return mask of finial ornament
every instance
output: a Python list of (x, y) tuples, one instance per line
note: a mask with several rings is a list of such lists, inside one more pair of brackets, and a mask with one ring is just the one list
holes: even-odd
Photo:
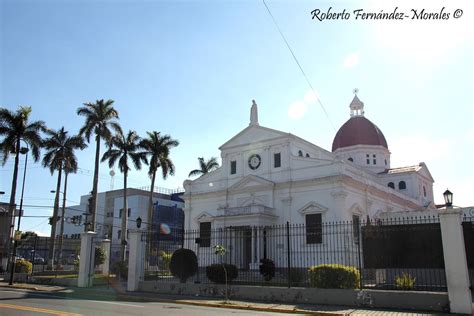
[(359, 91), (358, 87), (357, 89), (356, 87), (354, 90), (353, 88), (353, 92), (356, 96)]
[(253, 125), (257, 126), (259, 125), (258, 120), (258, 112), (257, 105), (255, 101), (256, 100), (252, 100), (252, 103), (250, 117), (250, 124), (248, 125)]

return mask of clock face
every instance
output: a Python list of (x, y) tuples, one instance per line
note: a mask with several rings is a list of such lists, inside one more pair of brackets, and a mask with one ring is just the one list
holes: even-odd
[(254, 154), (250, 156), (248, 161), (249, 167), (253, 170), (257, 169), (260, 166), (261, 162), (261, 157), (258, 155), (256, 154)]

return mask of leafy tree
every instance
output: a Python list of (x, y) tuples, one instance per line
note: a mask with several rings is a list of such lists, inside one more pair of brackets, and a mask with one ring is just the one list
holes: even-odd
[(92, 195), (92, 230), (95, 231), (95, 220), (97, 208), (98, 177), (99, 173), (100, 147), (101, 140), (108, 142), (113, 138), (111, 128), (117, 132), (121, 132), (121, 128), (117, 121), (119, 117), (118, 113), (113, 106), (114, 100), (109, 100), (105, 101), (102, 99), (97, 101), (94, 103), (84, 103), (84, 106), (77, 109), (77, 114), (85, 117), (85, 122), (79, 132), (80, 134), (85, 136), (86, 140), (90, 143), (91, 134), (95, 135), (96, 146), (93, 184)]
[(29, 122), (29, 118), (32, 110), (31, 107), (22, 106), (15, 113), (5, 108), (0, 108), (0, 137), (2, 137), (0, 144), (0, 150), (2, 165), (3, 167), (10, 156), (14, 156), (14, 166), (11, 189), (9, 208), (9, 216), (13, 217), (15, 207), (15, 203), (20, 153), (28, 153), (28, 148), (22, 148), (21, 143), (22, 139), (28, 145), (35, 162), (39, 160), (40, 156), (40, 149), (42, 145), (42, 140), (40, 132), (45, 131), (46, 127), (44, 121), (39, 121)]
[(33, 237), (37, 237), (38, 236), (37, 233), (36, 233), (32, 231), (27, 231), (21, 234), (21, 239), (25, 239), (25, 240)]
[(141, 140), (140, 145), (144, 150), (143, 153), (148, 157), (149, 163), (148, 162), (149, 167), (148, 174), (151, 179), (148, 208), (148, 230), (152, 230), (153, 198), (153, 194), (157, 170), (161, 168), (163, 180), (167, 178), (168, 174), (174, 175), (175, 167), (169, 156), (170, 154), (170, 149), (179, 145), (179, 141), (173, 139), (168, 135), (161, 136), (159, 132), (154, 131), (152, 132), (147, 132), (148, 137)]
[(43, 157), (42, 164), (44, 167), (48, 167), (52, 175), (56, 170), (58, 173), (57, 184), (56, 188), (53, 214), (51, 223), (52, 227), (51, 232), (51, 237), (49, 253), (49, 258), (50, 264), (53, 264), (55, 249), (56, 225), (58, 217), (59, 204), (62, 173), (64, 169), (71, 159), (78, 161), (75, 157), (74, 150), (79, 149), (83, 150), (86, 146), (81, 136), (68, 136), (68, 132), (63, 127), (57, 131), (51, 130), (47, 130), (46, 133), (49, 137), (45, 139), (43, 145), (46, 151)]
[(206, 174), (218, 168), (219, 166), (218, 161), (217, 163), (217, 158), (213, 157), (206, 161), (203, 157), (198, 157), (199, 165), (200, 165), (199, 169), (192, 170), (189, 174), (190, 178), (192, 176), (201, 176)]
[(141, 170), (141, 163), (143, 162), (147, 163), (146, 155), (138, 150), (141, 148), (139, 147), (140, 137), (133, 131), (129, 131), (126, 136), (120, 130), (111, 140), (109, 144), (109, 149), (104, 154), (101, 160), (103, 162), (108, 160), (109, 167), (112, 168), (118, 160), (119, 169), (124, 175), (123, 204), (121, 227), (122, 231), (121, 236), (121, 254), (120, 259), (125, 260), (126, 231), (128, 210), (127, 195), (127, 184), (128, 172), (131, 170), (129, 166), (129, 158), (137, 170)]
[(94, 264), (96, 266), (103, 264), (107, 258), (106, 259), (106, 254), (104, 249), (101, 247), (95, 247)]

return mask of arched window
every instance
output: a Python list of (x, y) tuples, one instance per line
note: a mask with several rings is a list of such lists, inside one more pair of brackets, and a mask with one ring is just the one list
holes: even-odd
[(389, 182), (388, 184), (388, 188), (389, 187), (393, 189), (395, 189), (394, 183), (393, 182)]
[(404, 181), (400, 181), (398, 185), (399, 189), (399, 190), (403, 190), (406, 189), (406, 182)]
[(352, 157), (349, 157), (348, 160), (352, 162), (354, 161)]
[(298, 156), (303, 157), (303, 153), (300, 149), (298, 152)]
[(309, 158), (310, 156), (307, 152), (305, 156)]
[(427, 187), (423, 186), (423, 192), (425, 198), (427, 195), (426, 188)]

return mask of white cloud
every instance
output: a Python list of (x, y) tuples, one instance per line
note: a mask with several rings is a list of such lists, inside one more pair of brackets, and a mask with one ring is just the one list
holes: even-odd
[(345, 57), (343, 62), (342, 67), (346, 69), (355, 67), (355, 66), (359, 64), (360, 56), (359, 52), (353, 52)]
[(301, 101), (296, 101), (292, 103), (291, 103), (288, 110), (288, 114), (290, 118), (297, 120), (297, 119), (301, 119), (305, 115), (307, 111), (307, 107), (308, 107), (306, 103)]
[(297, 120), (303, 118), (306, 114), (308, 110), (310, 105), (312, 105), (316, 103), (319, 97), (319, 96), (318, 92), (311, 89), (309, 89), (305, 94), (303, 98), (303, 101), (298, 100), (291, 103), (288, 109), (288, 114), (291, 119)]
[(310, 90), (307, 91), (304, 97), (304, 102), (308, 105), (315, 103), (316, 103), (317, 99), (318, 101), (319, 96), (316, 92), (310, 89)]
[(420, 162), (426, 162), (429, 168), (430, 163), (442, 160), (448, 156), (451, 148), (450, 143), (447, 139), (434, 140), (424, 135), (413, 135), (409, 137), (398, 138), (388, 144), (391, 152), (392, 152), (391, 159), (391, 168), (396, 167), (414, 165)]

